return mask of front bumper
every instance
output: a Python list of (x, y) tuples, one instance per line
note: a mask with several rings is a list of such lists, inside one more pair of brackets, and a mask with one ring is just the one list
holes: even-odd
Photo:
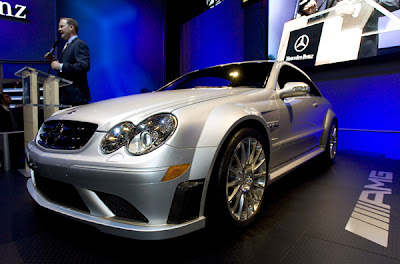
[(170, 224), (150, 225), (130, 224), (111, 220), (106, 217), (92, 215), (68, 208), (49, 201), (41, 195), (34, 186), (32, 179), (27, 180), (27, 187), (30, 194), (35, 201), (41, 206), (61, 214), (94, 226), (102, 232), (124, 237), (136, 239), (151, 240), (167, 239), (183, 235), (205, 227), (205, 217), (199, 217), (196, 219), (180, 224)]
[[(123, 150), (113, 155), (121, 158), (110, 160), (110, 156), (99, 154), (96, 140), (93, 148), (89, 148), (71, 154), (65, 152), (47, 151), (33, 142), (29, 143), (26, 149), (28, 162), (32, 165), (31, 173), (32, 177), (28, 180), (27, 185), (30, 195), (39, 205), (61, 214), (92, 225), (103, 232), (130, 238), (150, 240), (176, 237), (205, 227), (205, 220), (202, 207), (204, 203), (206, 188), (203, 188), (210, 168), (203, 165), (211, 163), (210, 151), (215, 151), (215, 148), (187, 149), (177, 149), (166, 145), (149, 155), (138, 158), (126, 155)], [(191, 164), (191, 168), (178, 178), (168, 181), (162, 182), (163, 176), (170, 166), (184, 163)], [(55, 182), (57, 186), (62, 184), (62, 188), (56, 188), (56, 195), (60, 196), (60, 190), (64, 198), (60, 201), (41, 189), (38, 179)], [(121, 207), (121, 202), (130, 205), (144, 217), (125, 217), (125, 213), (119, 214)], [(83, 201), (85, 209), (70, 203), (70, 193), (74, 192), (79, 200)], [(117, 205), (113, 208), (103, 199), (102, 194), (117, 200)], [(53, 185), (49, 186), (46, 190), (51, 190)], [(63, 193), (66, 188), (71, 192)], [(189, 208), (189, 214), (185, 210)]]

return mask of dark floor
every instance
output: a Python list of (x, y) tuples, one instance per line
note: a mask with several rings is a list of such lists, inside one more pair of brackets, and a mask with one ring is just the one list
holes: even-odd
[[(34, 206), (25, 186), (26, 178), (17, 171), (0, 173), (0, 263), (133, 263), (141, 260), (145, 263), (161, 262), (166, 263), (349, 263), (400, 263), (400, 187), (399, 183), (400, 161), (362, 153), (340, 152), (334, 164), (329, 168), (320, 168), (317, 161), (310, 162), (269, 187), (262, 212), (254, 223), (246, 229), (228, 232), (207, 229), (179, 238), (162, 241), (137, 241), (104, 234), (89, 226), (60, 216)], [(393, 182), (375, 188), (386, 188), (383, 203), (390, 205), (389, 241), (387, 247), (378, 244), (345, 230), (346, 225), (365, 186), (372, 183), (368, 179), (372, 170), (393, 172)]]

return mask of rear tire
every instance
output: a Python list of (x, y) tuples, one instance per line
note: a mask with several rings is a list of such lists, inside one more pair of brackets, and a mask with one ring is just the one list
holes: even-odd
[(325, 150), (323, 154), (323, 159), (328, 163), (332, 163), (336, 156), (337, 152), (337, 148), (338, 130), (338, 123), (336, 119), (334, 119), (331, 124), (330, 127)]
[(219, 226), (228, 224), (230, 226), (246, 226), (251, 223), (260, 210), (264, 196), (265, 188), (267, 184), (268, 174), (269, 157), (264, 139), (260, 132), (252, 128), (242, 128), (233, 134), (221, 150), (214, 168), (209, 189), (209, 195), (207, 201), (207, 209), (212, 212), (207, 214), (208, 218), (217, 222)]

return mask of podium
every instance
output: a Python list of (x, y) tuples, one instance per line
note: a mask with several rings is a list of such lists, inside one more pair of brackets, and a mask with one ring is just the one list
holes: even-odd
[[(25, 145), (36, 137), (39, 126), (39, 108), (43, 108), (44, 121), (61, 108), (71, 107), (67, 105), (59, 105), (59, 88), (65, 86), (72, 84), (72, 82), (44, 72), (35, 69), (27, 66), (14, 73), (15, 75), (23, 79), (23, 108), (24, 130), (24, 139)], [(41, 103), (40, 89), (43, 84), (43, 103)]]
[[(306, 66), (310, 66), (326, 64), (357, 59), (359, 54), (361, 41), (363, 37), (375, 35), (385, 32), (400, 30), (400, 18), (396, 16), (373, 0), (352, 0), (354, 1), (340, 2), (335, 6), (308, 16), (304, 16), (285, 23), (277, 57), (278, 60), (288, 61)], [(378, 18), (385, 17), (391, 22), (389, 27), (384, 28), (378, 27)]]

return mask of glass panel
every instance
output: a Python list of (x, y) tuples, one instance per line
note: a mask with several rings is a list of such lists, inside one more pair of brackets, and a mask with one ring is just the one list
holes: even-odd
[(339, 2), (333, 7), (308, 16), (308, 25), (310, 25), (321, 22), (329, 18), (340, 16), (343, 20), (342, 30), (347, 30), (355, 28), (364, 28), (362, 36), (366, 36), (386, 32), (400, 30), (400, 12), (390, 12), (397, 10), (399, 7), (395, 5), (395, 1), (385, 1), (389, 3), (385, 7), (372, 0), (351, 0)]
[(289, 21), (285, 25), (278, 55), (278, 60), (290, 61), (300, 66), (307, 66), (327, 64), (375, 56), (382, 52), (379, 48), (391, 48), (400, 47), (400, 10), (399, 2), (394, 0), (378, 1), (382, 4), (379, 4), (373, 0), (335, 0), (333, 7), (318, 12), (314, 14)]
[[(37, 72), (37, 82), (41, 84), (44, 84), (45, 82), (51, 75), (42, 71), (38, 70), (35, 69), (27, 66), (15, 73), (16, 76), (23, 78), (30, 74), (32, 72)], [(57, 77), (55, 77), (60, 79), (59, 87), (61, 87), (72, 84), (72, 82), (68, 80)]]

